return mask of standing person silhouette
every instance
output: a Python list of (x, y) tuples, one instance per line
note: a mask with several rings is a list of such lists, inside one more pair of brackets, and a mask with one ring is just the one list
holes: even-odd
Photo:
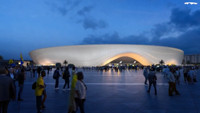
[(8, 73), (4, 67), (0, 67), (0, 113), (7, 113), (8, 105), (10, 101), (10, 99), (15, 99), (15, 88), (13, 82), (13, 80), (9, 77), (7, 75)]
[(155, 95), (157, 95), (156, 82), (157, 78), (156, 75), (155, 70), (152, 66), (150, 69), (150, 71), (148, 75), (149, 84), (149, 88), (147, 92), (150, 93), (151, 85), (153, 84), (154, 89), (155, 91)]
[(75, 96), (75, 89), (77, 80), (77, 76), (76, 72), (75, 68), (76, 69), (74, 65), (72, 68), (72, 77), (71, 88), (69, 98), (68, 109), (68, 113), (76, 113), (76, 109)]
[(145, 82), (144, 82), (146, 86), (147, 84), (148, 75), (148, 71), (147, 67), (146, 67), (143, 72), (143, 74), (145, 78)]
[[(45, 86), (43, 78), (46, 76), (45, 71), (42, 71), (41, 73), (41, 77), (39, 74), (37, 81), (36, 82), (35, 97), (36, 95), (36, 103), (37, 113), (41, 113), (40, 109), (41, 110), (42, 107), (43, 109), (44, 101), (45, 101), (44, 98), (42, 103), (42, 96), (44, 93)], [(45, 99), (47, 98), (45, 97), (44, 97)]]
[(55, 82), (55, 89), (58, 90), (59, 89), (58, 84), (59, 86), (59, 80), (60, 74), (58, 66), (54, 72), (53, 77), (56, 81)]
[(64, 92), (65, 90), (66, 84), (69, 90), (69, 81), (70, 83), (69, 79), (70, 75), (68, 68), (69, 67), (66, 67), (63, 74), (63, 78), (65, 81), (65, 83), (63, 87)]
[(18, 76), (19, 92), (18, 90), (18, 101), (23, 101), (23, 99), (21, 98), (23, 90), (25, 77), (25, 71), (23, 67), (21, 70), (21, 71)]
[(83, 80), (84, 78), (84, 76), (82, 72), (78, 72), (77, 75), (78, 81), (76, 82), (75, 91), (75, 97), (76, 107), (76, 111), (79, 107), (80, 108), (80, 112), (83, 113), (85, 113), (84, 109), (84, 105), (86, 97), (86, 92), (87, 88)]

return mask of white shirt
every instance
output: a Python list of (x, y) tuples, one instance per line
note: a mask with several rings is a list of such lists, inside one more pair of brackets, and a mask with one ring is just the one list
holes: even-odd
[(183, 70), (183, 68), (182, 68), (178, 71), (180, 71), (180, 76), (183, 76), (184, 75)]
[(188, 74), (192, 79), (194, 76), (194, 71), (192, 70), (191, 69), (188, 73)]
[(174, 76), (172, 72), (169, 72), (168, 75), (168, 81), (171, 82), (175, 82), (175, 80)]
[[(86, 97), (86, 88), (84, 84), (84, 83), (79, 80), (78, 80), (75, 87), (75, 90), (79, 92), (80, 96), (80, 99), (85, 99)], [(78, 98), (78, 96), (75, 92), (75, 98)]]

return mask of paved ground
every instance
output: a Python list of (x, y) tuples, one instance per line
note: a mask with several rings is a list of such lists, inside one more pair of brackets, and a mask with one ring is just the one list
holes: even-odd
[[(191, 85), (186, 84), (183, 82), (183, 78), (181, 78), (181, 84), (177, 88), (181, 94), (180, 96), (176, 96), (168, 97), (168, 86), (167, 82), (160, 73), (157, 73), (158, 81), (157, 89), (159, 94), (156, 96), (154, 95), (154, 91), (153, 87), (150, 94), (147, 93), (147, 86), (144, 85), (144, 78), (141, 71), (125, 71), (121, 73), (112, 71), (106, 72), (97, 72), (92, 70), (90, 71), (84, 71), (86, 85), (88, 86), (87, 95), (87, 99), (85, 103), (85, 109), (86, 113), (200, 113), (200, 79), (199, 77), (200, 71), (198, 73), (198, 78), (199, 82), (195, 84)], [(67, 113), (67, 108), (69, 91), (64, 92), (61, 90), (64, 82), (60, 77), (60, 85), (59, 83), (60, 90), (55, 92), (54, 87), (54, 81), (52, 78), (52, 72), (51, 74), (46, 76), (45, 81), (47, 84), (47, 93), (46, 108), (42, 113)], [(36, 113), (36, 109), (34, 91), (30, 88), (35, 79), (30, 77), (30, 73), (27, 73), (27, 79), (25, 83), (23, 94), (23, 102), (12, 101), (9, 105), (8, 113)]]

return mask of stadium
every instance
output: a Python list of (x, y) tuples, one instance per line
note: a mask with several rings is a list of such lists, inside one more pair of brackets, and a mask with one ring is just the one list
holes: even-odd
[(61, 63), (62, 65), (65, 60), (70, 64), (73, 64), (77, 66), (101, 66), (110, 65), (113, 63), (132, 63), (130, 64), (136, 63), (136, 61), (140, 64), (146, 66), (154, 64), (159, 64), (159, 63), (162, 59), (166, 65), (180, 65), (182, 62), (184, 56), (184, 52), (182, 50), (175, 48), (161, 46), (139, 45), (135, 45), (113, 44), (104, 44), (102, 45), (83, 45), (65, 46), (55, 47), (45, 48), (34, 50), (29, 53), (30, 56), (34, 62), (35, 63), (39, 65), (54, 65), (57, 63)]

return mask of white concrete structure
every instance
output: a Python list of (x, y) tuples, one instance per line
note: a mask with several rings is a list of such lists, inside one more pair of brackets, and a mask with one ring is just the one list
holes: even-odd
[(106, 45), (86, 45), (66, 46), (56, 47), (46, 48), (35, 50), (30, 52), (30, 55), (32, 59), (36, 64), (45, 65), (51, 65), (60, 62), (62, 65), (65, 59), (66, 60), (70, 63), (74, 64), (77, 66), (102, 66), (107, 64), (112, 61), (121, 57), (129, 57), (134, 59), (141, 63), (143, 65), (147, 65), (158, 64), (161, 60), (162, 59), (165, 63), (166, 64), (174, 64), (178, 65), (181, 64), (183, 59), (184, 53), (182, 50), (174, 48), (168, 47), (157, 46), (139, 45), (131, 45), (113, 44), (110, 44)]

